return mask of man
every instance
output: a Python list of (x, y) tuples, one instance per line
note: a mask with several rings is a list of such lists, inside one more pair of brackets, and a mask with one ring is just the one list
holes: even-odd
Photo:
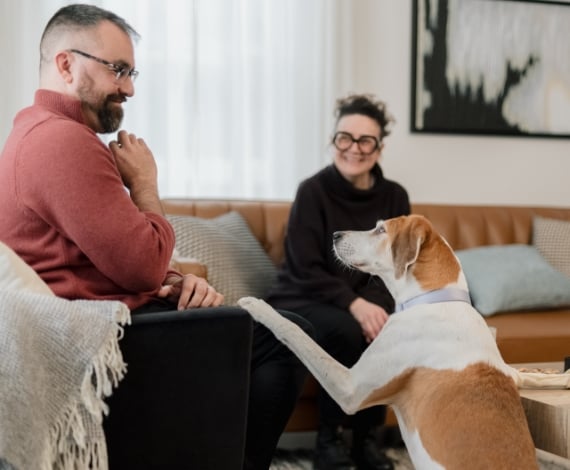
[[(56, 295), (70, 299), (113, 299), (125, 302), (133, 312), (218, 307), (223, 303), (223, 296), (203, 279), (168, 269), (175, 242), (173, 230), (163, 215), (157, 187), (157, 170), (153, 155), (143, 140), (122, 130), (107, 147), (96, 134), (118, 131), (123, 115), (122, 103), (134, 95), (135, 67), (133, 40), (138, 37), (136, 31), (117, 15), (94, 6), (77, 4), (63, 7), (50, 19), (41, 38), (40, 89), (36, 92), (34, 104), (18, 113), (0, 159), (0, 239), (10, 246), (39, 273)], [(306, 372), (293, 355), (262, 327), (256, 324), (254, 330), (245, 468), (266, 469), (300, 390)], [(290, 316), (307, 330), (309, 325)]]

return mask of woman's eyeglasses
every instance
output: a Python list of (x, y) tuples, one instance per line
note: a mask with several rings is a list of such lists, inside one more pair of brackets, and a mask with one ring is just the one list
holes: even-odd
[(339, 131), (334, 136), (332, 142), (337, 149), (341, 151), (349, 150), (353, 143), (357, 144), (360, 151), (363, 155), (369, 155), (379, 148), (380, 142), (376, 137), (372, 136), (364, 135), (357, 139), (355, 139), (353, 135), (347, 132)]

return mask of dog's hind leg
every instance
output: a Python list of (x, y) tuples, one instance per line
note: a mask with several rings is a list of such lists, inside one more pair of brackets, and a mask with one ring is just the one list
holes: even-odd
[(325, 351), (299, 327), (282, 316), (264, 301), (251, 297), (243, 297), (237, 303), (250, 313), (252, 317), (272, 331), (279, 340), (289, 347), (331, 396), (347, 414), (355, 414), (365, 397), (356, 397), (356, 388), (351, 371), (333, 358)]

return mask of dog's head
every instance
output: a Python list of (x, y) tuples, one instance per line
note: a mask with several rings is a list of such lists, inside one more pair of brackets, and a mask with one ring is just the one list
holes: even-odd
[(337, 257), (348, 266), (381, 277), (394, 297), (396, 292), (401, 292), (404, 284), (408, 292), (412, 284), (417, 286), (418, 290), (427, 291), (465, 282), (460, 265), (452, 250), (442, 236), (437, 233), (430, 222), (422, 215), (409, 215), (378, 222), (374, 229), (367, 231), (340, 231), (334, 233), (334, 249)]

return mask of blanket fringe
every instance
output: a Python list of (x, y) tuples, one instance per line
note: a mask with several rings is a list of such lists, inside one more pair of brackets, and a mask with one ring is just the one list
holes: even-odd
[(87, 370), (82, 383), (81, 392), (82, 402), (90, 413), (96, 418), (98, 423), (102, 422), (102, 414), (107, 415), (109, 411), (107, 405), (102, 399), (111, 395), (113, 388), (117, 387), (120, 380), (122, 380), (127, 371), (127, 367), (123, 360), (119, 344), (119, 340), (123, 337), (124, 331), (123, 324), (130, 323), (130, 316), (128, 310), (119, 309), (117, 313), (116, 321), (111, 332), (109, 340), (104, 342), (103, 347), (96, 356), (90, 366)]
[(80, 397), (63, 410), (58, 418), (49, 431), (49, 444), (46, 448), (46, 453), (41, 460), (41, 470), (75, 470), (79, 469), (108, 470), (108, 459), (105, 439), (102, 431), (99, 437), (86, 442), (87, 429), (92, 422), (101, 425), (103, 418), (103, 414), (108, 415), (109, 409), (103, 398), (110, 396), (113, 390), (124, 376), (127, 370), (119, 345), (119, 341), (124, 335), (123, 325), (130, 324), (130, 313), (125, 304), (118, 304), (115, 316), (115, 321), (111, 328), (109, 335), (87, 369), (82, 382)]
[(83, 448), (74, 447), (69, 449), (69, 452), (65, 453), (61, 453), (58, 455), (53, 467), (59, 470), (73, 470), (96, 469), (104, 469), (108, 468), (108, 456), (105, 441), (100, 442), (94, 442)]

